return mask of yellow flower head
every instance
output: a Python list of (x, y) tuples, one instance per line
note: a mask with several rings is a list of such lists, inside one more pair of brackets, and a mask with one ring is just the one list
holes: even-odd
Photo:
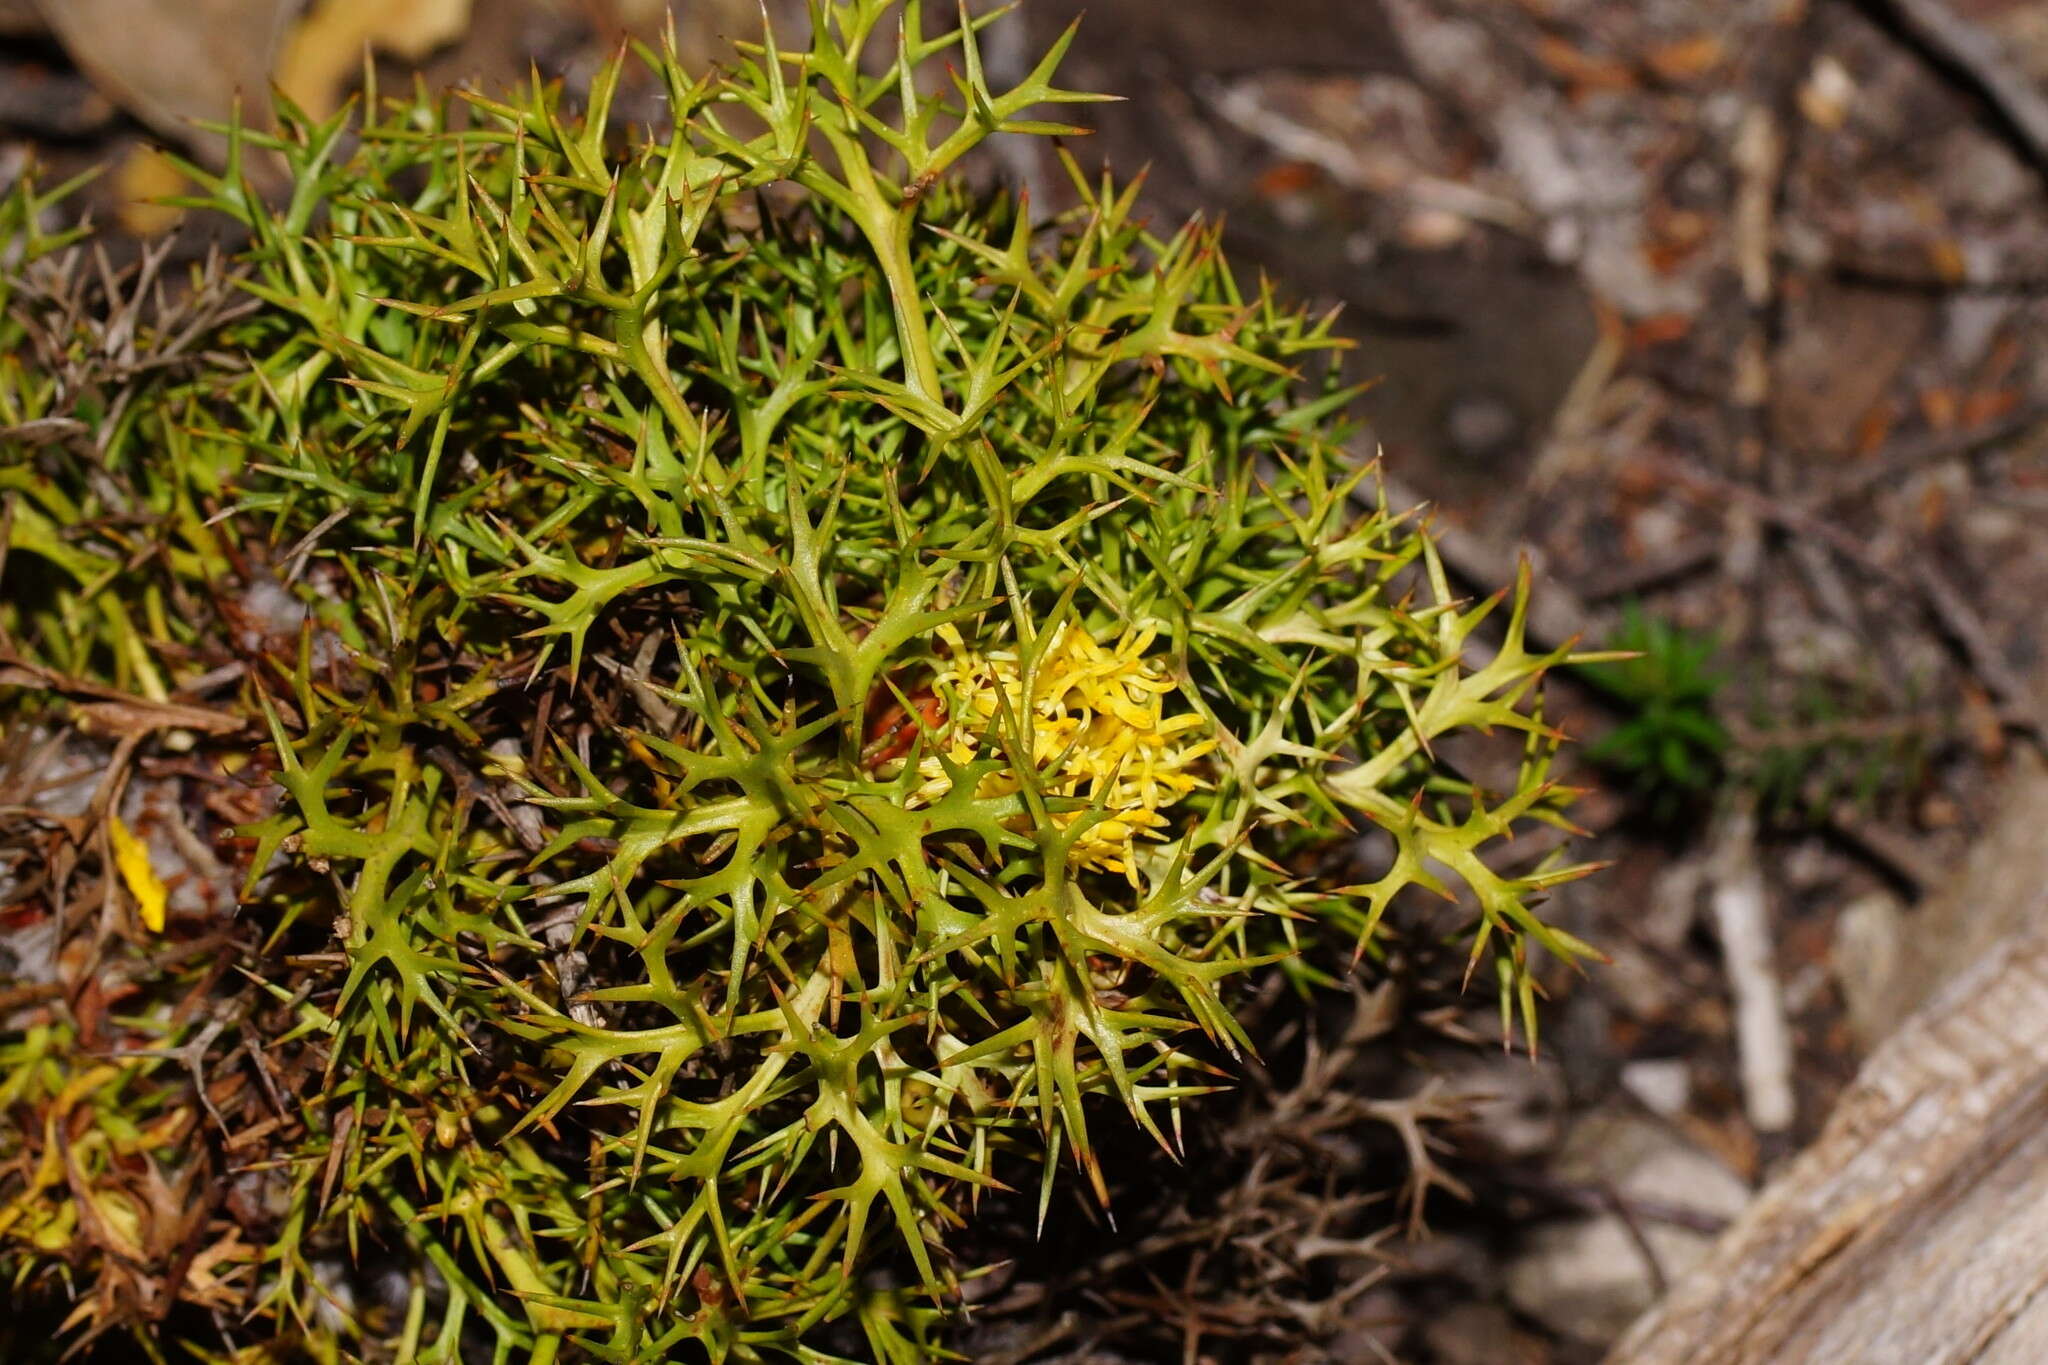
[[(1128, 630), (1111, 646), (1098, 641), (1082, 628), (1059, 625), (1038, 661), (1027, 697), (1022, 666), (1014, 650), (970, 650), (950, 625), (939, 632), (949, 651), (937, 669), (932, 688), (946, 708), (935, 747), (956, 764), (975, 758), (980, 741), (1003, 705), (1029, 725), (1032, 761), (1044, 794), (1079, 798), (1101, 806), (1107, 815), (1078, 836), (1074, 854), (1080, 865), (1136, 876), (1131, 853), (1138, 838), (1160, 839), (1169, 822), (1161, 811), (1208, 784), (1197, 773), (1196, 762), (1215, 748), (1215, 740), (1193, 737), (1206, 724), (1200, 714), (1165, 715), (1165, 700), (1178, 686), (1159, 659), (1144, 657), (1157, 634), (1149, 628)], [(928, 752), (918, 766), (925, 781), (913, 798), (919, 805), (940, 799), (952, 786), (938, 754)], [(1018, 790), (1022, 782), (1015, 773), (995, 772), (980, 780), (977, 796), (999, 796)], [(1064, 829), (1085, 813), (1074, 809), (1051, 817)]]

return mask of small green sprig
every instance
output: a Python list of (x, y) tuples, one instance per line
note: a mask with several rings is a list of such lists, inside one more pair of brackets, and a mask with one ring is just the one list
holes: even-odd
[[(14, 457), (11, 547), (45, 565), (48, 594), (0, 608), (10, 639), (52, 668), (144, 690), (239, 665), (246, 769), (274, 809), (247, 822), (246, 904), (267, 939), (249, 958), (249, 1009), (302, 1078), (264, 1145), (283, 1184), (248, 1287), (256, 1319), (367, 1357), (455, 1361), (479, 1331), (500, 1360), (931, 1359), (960, 1271), (948, 1239), (1037, 1156), (1041, 1208), (1066, 1162), (1105, 1191), (1090, 1129), (1114, 1108), (1165, 1142), (1248, 1039), (1233, 1013), (1237, 980), (1276, 960), (1314, 980), (1373, 946), (1395, 898), (1416, 886), (1471, 906), (1471, 952), (1533, 1037), (1532, 952), (1577, 962), (1592, 951), (1538, 914), (1546, 889), (1588, 870), (1556, 859), (1509, 877), (1485, 855), (1528, 822), (1564, 823), (1538, 684), (1565, 656), (1525, 648), (1526, 580), (1513, 588), (1505, 645), (1474, 671), (1463, 647), (1501, 602), (1457, 602), (1425, 532), (1387, 507), (1348, 451), (1332, 325), (1239, 284), (1203, 223), (1161, 237), (1135, 216), (1135, 190), (1069, 170), (1075, 207), (1050, 219), (945, 174), (992, 133), (1062, 133), (1026, 111), (1083, 97), (1051, 84), (1067, 36), (1013, 89), (988, 84), (973, 18), (933, 28), (916, 2), (813, 3), (810, 47), (744, 46), (732, 68), (698, 78), (650, 48), (604, 68), (579, 114), (546, 84), (512, 97), (378, 98), (321, 123), (283, 106), (276, 134), (234, 129), (230, 162), (193, 201), (247, 229), (239, 284), (257, 306), (217, 327), (210, 366), (165, 376), (93, 461), (64, 447)], [(320, 1268), (337, 1244), (408, 1268), (410, 1299), (332, 1327)], [(1432, 743), (1458, 730), (1507, 731), (1523, 751), (1514, 791), (1486, 792), (1437, 765)], [(628, 59), (663, 85), (673, 125), (648, 134), (610, 124)], [(1363, 886), (1331, 876), (1341, 846), (1369, 822), (1393, 855)], [(282, 158), (294, 190), (272, 209), (243, 175), (255, 155)], [(252, 593), (290, 604), (284, 629), (249, 622)], [(871, 1268), (898, 1257), (905, 1289)]]
[(1710, 667), (1719, 643), (1710, 635), (1689, 631), (1630, 603), (1610, 643), (1630, 656), (1617, 661), (1583, 665), (1579, 674), (1626, 710), (1624, 721), (1588, 749), (1589, 756), (1613, 769), (1637, 790), (1654, 819), (1668, 821), (1708, 800), (1722, 783), (1729, 736), (1714, 711), (1728, 678)]

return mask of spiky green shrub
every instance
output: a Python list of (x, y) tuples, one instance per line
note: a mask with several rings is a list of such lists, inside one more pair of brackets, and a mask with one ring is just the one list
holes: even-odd
[[(732, 69), (692, 78), (670, 53), (635, 52), (665, 88), (672, 128), (627, 135), (607, 117), (623, 66), (607, 66), (578, 115), (546, 86), (512, 97), (366, 99), (363, 114), (248, 133), (197, 203), (247, 229), (234, 307), (172, 335), (140, 313), (124, 344), (176, 350), (101, 402), (50, 358), (99, 346), (91, 327), (37, 313), (42, 362), (8, 374), (6, 704), (18, 735), (122, 736), (112, 758), (228, 836), (243, 869), (238, 920), (179, 906), (148, 813), (111, 797), (73, 822), (30, 822), (45, 847), (67, 840), (92, 913), (25, 879), (17, 915), (50, 914), (124, 997), (85, 1039), (63, 996), (9, 1018), (0, 1256), (19, 1285), (81, 1296), (77, 1322), (151, 1327), (182, 1301), (250, 1315), (229, 1341), (357, 1359), (927, 1359), (962, 1266), (946, 1242), (991, 1191), (1076, 1168), (1101, 1189), (1090, 1129), (1125, 1120), (1167, 1137), (1246, 1039), (1231, 1013), (1237, 983), (1267, 962), (1310, 982), (1347, 969), (1404, 887), (1463, 898), (1473, 957), (1533, 1029), (1532, 947), (1575, 961), (1589, 952), (1533, 908), (1574, 866), (1497, 876), (1484, 855), (1522, 822), (1563, 820), (1535, 688), (1555, 656), (1525, 650), (1519, 585), (1499, 650), (1470, 670), (1462, 646), (1497, 605), (1455, 602), (1425, 533), (1385, 507), (1348, 451), (1330, 325), (1239, 287), (1202, 224), (1159, 237), (1133, 216), (1135, 191), (1073, 175), (1074, 207), (1050, 220), (946, 173), (991, 133), (1038, 133), (1060, 47), (1012, 90), (989, 86), (969, 23), (929, 33), (917, 3), (815, 3), (808, 51), (745, 47)], [(1484, 792), (1433, 760), (1432, 739), (1476, 727), (1521, 745), (1513, 789)], [(113, 1247), (106, 1228), (154, 1223), (136, 1173), (201, 1191), (196, 1227)], [(101, 1174), (51, 1175), (61, 1129), (110, 1123)], [(290, 168), (289, 201), (264, 205), (242, 171), (273, 154)], [(1380, 867), (1347, 885), (1348, 845), (1374, 826)], [(101, 1202), (89, 1228), (53, 1212), (74, 1195)], [(388, 1306), (350, 1264), (398, 1277)]]

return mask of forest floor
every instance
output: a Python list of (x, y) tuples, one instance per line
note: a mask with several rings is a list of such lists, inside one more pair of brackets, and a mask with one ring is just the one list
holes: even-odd
[[(2025, 0), (1514, 0), (1091, 0), (1061, 83), (1130, 97), (1084, 110), (1098, 134), (1070, 149), (1144, 182), (1155, 222), (1225, 214), (1233, 260), (1313, 305), (1341, 304), (1358, 376), (1379, 381), (1359, 405), (1398, 502), (1430, 502), (1453, 575), (1477, 597), (1511, 585), (1521, 553), (1535, 564), (1538, 636), (1648, 647), (1647, 660), (1600, 685), (1561, 673), (1548, 717), (1576, 736), (1583, 853), (1612, 868), (1560, 890), (1551, 912), (1612, 961), (1551, 980), (1540, 1056), (1504, 1055), (1488, 989), (1460, 994), (1461, 956), (1412, 915), (1387, 964), (1327, 1001), (1260, 995), (1265, 1058), (1238, 1092), (1210, 1103), (1179, 1167), (1135, 1141), (1111, 1153), (1118, 1227), (1081, 1204), (995, 1209), (966, 1352), (975, 1361), (1376, 1361), (1549, 1365), (1591, 1361), (1818, 1126), (1869, 1045), (1891, 1025), (1926, 947), (1913, 912), (1987, 820), (2002, 772), (2042, 737), (2034, 687), (2048, 658), (2048, 164), (2048, 19)], [(312, 99), (332, 97), (353, 63), (317, 60), (277, 0), (161, 6), (200, 51), (246, 54), (154, 89), (134, 30), (95, 32), (82, 2), (52, 36), (23, 4), (0, 8), (0, 180), (25, 160), (119, 166), (88, 193), (123, 232), (181, 231), (127, 201), (162, 176), (143, 150), (270, 62)], [(431, 82), (518, 80), (532, 64), (577, 92), (623, 32), (648, 32), (658, 6), (641, 0), (435, 0), (317, 36), (322, 44), (380, 42), (387, 79), (416, 61)], [(989, 62), (1021, 62), (1081, 12), (1080, 0), (1026, 0)], [(986, 165), (1055, 210), (1071, 196), (1050, 150), (1018, 140)], [(683, 40), (702, 51), (757, 24), (751, 0), (684, 5)], [(771, 4), (793, 41), (803, 7)]]

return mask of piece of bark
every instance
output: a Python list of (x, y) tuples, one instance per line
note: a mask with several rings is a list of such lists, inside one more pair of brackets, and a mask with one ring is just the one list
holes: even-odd
[[(1978, 840), (1946, 886), (1936, 890), (1912, 912), (1908, 930), (1908, 947), (1895, 988), (1900, 1019), (1916, 1010), (1942, 983), (1990, 949), (2002, 937), (2024, 927), (2038, 911), (2023, 893), (2027, 888), (2048, 886), (2048, 767), (2032, 749), (2020, 748), (2015, 756), (2016, 772), (2006, 780), (2001, 796), (2002, 813)], [(2048, 697), (2035, 704), (2035, 715), (2048, 711)]]
[[(1925, 1003), (1871, 1057), (1816, 1142), (1768, 1187), (1714, 1248), (1615, 1348), (1607, 1365), (2017, 1365), (2048, 1360), (2048, 1151), (2048, 837), (2048, 775), (2032, 762), (2007, 783), (2000, 817), (1948, 888), (1913, 913), (1908, 942), (1925, 951), (1897, 983), (1902, 1014), (1931, 989)], [(1948, 967), (1973, 947), (1979, 956), (1951, 976)]]

